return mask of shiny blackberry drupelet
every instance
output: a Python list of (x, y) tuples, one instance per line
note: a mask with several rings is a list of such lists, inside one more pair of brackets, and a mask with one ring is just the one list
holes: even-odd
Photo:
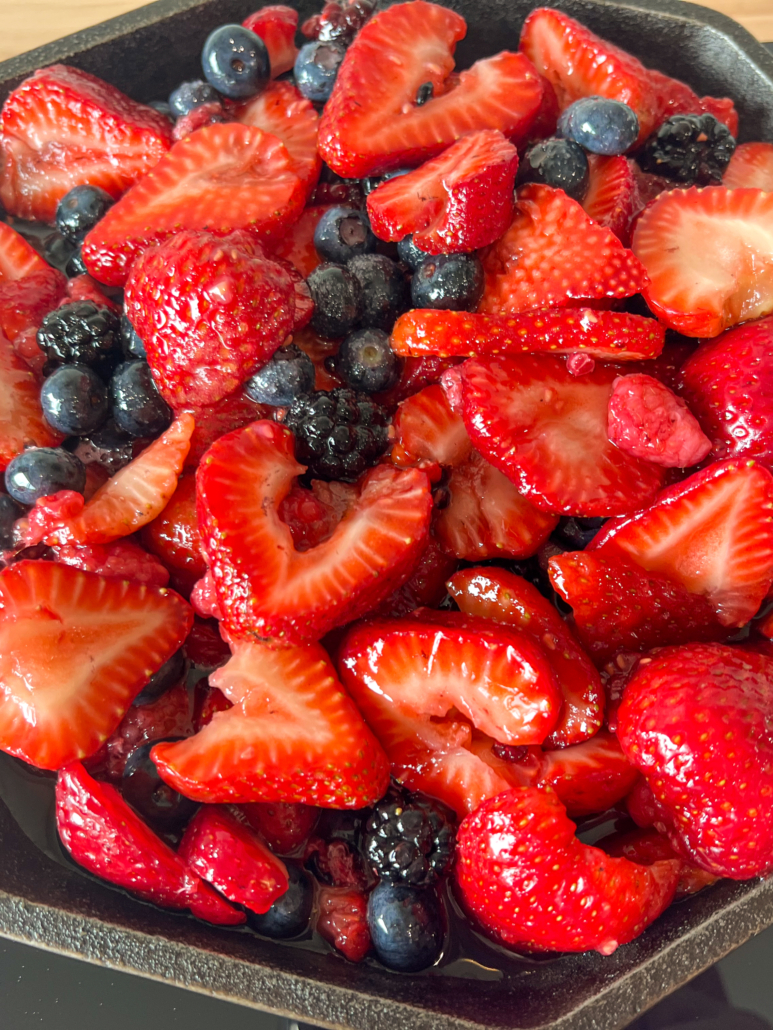
[(389, 440), (387, 424), (389, 420), (387, 412), (365, 395), (346, 388), (339, 388), (328, 392), (320, 391), (296, 400), (289, 409), (284, 423), (295, 435), (295, 455), (297, 460), (308, 467), (312, 475), (318, 478), (353, 482), (367, 469), (376, 464), (388, 447)]
[(172, 410), (158, 392), (147, 361), (136, 360), (122, 364), (116, 371), (110, 383), (113, 417), (118, 428), (134, 437), (155, 437), (161, 434), (171, 423), (173, 416)]
[(423, 251), (414, 244), (412, 235), (408, 235), (397, 244), (397, 249), (400, 260), (406, 264), (411, 270), (416, 271), (424, 261), (432, 256)]
[(282, 407), (289, 406), (299, 397), (307, 395), (313, 390), (315, 381), (315, 369), (311, 358), (293, 343), (277, 350), (268, 362), (244, 384), (244, 389), (248, 397), (258, 403)]
[(83, 493), (86, 481), (86, 469), (79, 459), (67, 451), (60, 448), (33, 447), (26, 450), (12, 460), (5, 470), (5, 482), (6, 490), (14, 500), (23, 505), (33, 505), (39, 498), (50, 495), (62, 490), (68, 490)]
[(589, 167), (585, 152), (577, 143), (568, 139), (548, 139), (534, 144), (527, 149), (519, 166), (516, 181), (517, 187), (529, 183), (536, 183), (562, 189), (568, 196), (580, 202), (584, 199), (589, 183)]
[(262, 915), (247, 910), (248, 924), (261, 935), (274, 939), (288, 939), (298, 937), (308, 929), (312, 911), (314, 895), (313, 879), (311, 875), (296, 863), (291, 861), (285, 861), (288, 874), (289, 884), (287, 891)]
[(367, 919), (373, 947), (377, 957), (386, 968), (405, 973), (418, 972), (431, 966), (438, 960), (442, 951), (444, 934), (444, 922), (441, 904), (433, 888), (418, 888), (407, 885), (382, 882), (375, 887), (368, 898)]
[(89, 185), (79, 185), (70, 190), (59, 202), (56, 210), (55, 221), (56, 227), (63, 237), (74, 243), (80, 243), (85, 235), (103, 218), (107, 211), (115, 202), (114, 198), (101, 188)]
[(346, 52), (345, 47), (338, 42), (317, 40), (306, 44), (301, 48), (297, 56), (294, 67), (295, 82), (299, 90), (306, 98), (314, 103), (324, 103), (329, 99), (341, 64)]
[(98, 430), (106, 420), (109, 408), (107, 388), (103, 380), (90, 368), (84, 365), (63, 365), (58, 368), (44, 381), (40, 395), (41, 408), (48, 423), (60, 432), (68, 436), (82, 436)]
[(310, 323), (312, 329), (321, 336), (334, 339), (344, 337), (357, 326), (361, 318), (363, 307), (362, 289), (358, 278), (346, 267), (337, 264), (323, 263), (310, 274), (306, 281), (315, 305), (315, 311)]
[(0, 550), (10, 549), (13, 545), (14, 541), (14, 525), (17, 519), (21, 517), (23, 513), (23, 509), (7, 494), (0, 494)]
[(677, 114), (665, 120), (655, 134), (649, 137), (635, 158), (645, 172), (660, 175), (684, 183), (706, 186), (719, 184), (736, 147), (736, 142), (729, 129), (712, 115), (707, 113), (699, 115)]
[(575, 142), (586, 150), (599, 155), (611, 156), (623, 154), (635, 144), (639, 134), (639, 123), (636, 113), (626, 104), (616, 100), (598, 96), (580, 98), (563, 111), (559, 119), (558, 128), (560, 135)]
[(362, 293), (362, 308), (360, 318), (360, 326), (364, 328), (376, 328), (390, 333), (397, 318), (411, 307), (410, 284), (402, 266), (381, 254), (365, 254), (352, 258), (346, 266), (359, 282)]
[(202, 80), (195, 80), (181, 83), (169, 96), (168, 106), (173, 117), (178, 118), (185, 116), (198, 107), (211, 102), (220, 103), (219, 93), (209, 83)]
[(386, 797), (375, 805), (366, 823), (363, 842), (366, 859), (381, 880), (422, 887), (435, 883), (449, 871), (453, 859), (455, 844), (455, 822), (450, 811), (441, 803), (393, 788)]
[(202, 67), (206, 81), (219, 93), (232, 100), (246, 99), (262, 91), (270, 80), (270, 60), (266, 44), (257, 34), (238, 24), (224, 24), (213, 30), (206, 40), (202, 52)]
[(174, 742), (184, 738), (178, 736), (154, 739), (143, 743), (130, 754), (125, 765), (121, 781), (121, 791), (125, 800), (155, 829), (170, 831), (182, 829), (199, 807), (198, 803), (180, 794), (162, 780), (150, 754), (153, 747), (163, 741)]
[(54, 368), (60, 365), (75, 364), (87, 366), (103, 379), (107, 380), (116, 366), (122, 361), (123, 355), (119, 317), (111, 310), (89, 301), (76, 301), (56, 309), (45, 316), (37, 333), (37, 342), (48, 358), (49, 367)]
[(111, 476), (133, 460), (134, 438), (116, 426), (114, 419), (108, 418), (99, 429), (79, 438), (74, 447), (67, 448), (85, 465), (100, 464)]
[(174, 686), (181, 681), (185, 673), (186, 664), (183, 649), (178, 649), (150, 678), (141, 691), (135, 698), (132, 704), (136, 707), (141, 707), (153, 703)]
[(399, 376), (400, 367), (398, 357), (391, 348), (388, 334), (380, 329), (368, 328), (354, 332), (345, 338), (334, 360), (334, 370), (351, 389), (371, 393), (376, 393), (390, 388), (396, 383)]
[(413, 307), (470, 311), (476, 308), (483, 292), (484, 282), (483, 268), (479, 258), (470, 254), (453, 254), (428, 257), (416, 270), (411, 281), (411, 296)]
[(120, 329), (124, 353), (128, 360), (134, 359), (147, 360), (146, 350), (144, 342), (134, 328), (125, 313), (120, 317)]
[(337, 206), (327, 210), (319, 221), (314, 232), (314, 245), (318, 253), (325, 261), (344, 264), (356, 256), (374, 252), (379, 240), (372, 233), (367, 211)]

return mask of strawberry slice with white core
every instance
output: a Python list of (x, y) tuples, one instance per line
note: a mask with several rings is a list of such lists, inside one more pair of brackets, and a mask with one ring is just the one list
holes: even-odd
[(689, 592), (707, 597), (714, 607), (720, 622), (726, 626), (742, 626), (757, 612), (773, 581), (773, 474), (752, 461), (730, 460), (714, 464), (661, 493), (651, 506), (631, 516), (618, 518), (607, 523), (588, 547), (602, 552), (626, 556), (648, 571), (661, 573), (682, 584)]
[(611, 156), (588, 154), (589, 176), (589, 185), (582, 203), (583, 209), (593, 220), (610, 229), (625, 246), (629, 245), (631, 223), (639, 202), (639, 198), (635, 174), (631, 163), (623, 155)]
[(301, 553), (295, 549), (289, 527), (280, 518), (278, 508), (296, 478), (305, 469), (295, 461), (293, 434), (274, 422), (260, 421), (219, 439), (204, 457), (197, 473), (198, 517), (203, 546), (212, 571), (217, 597), (228, 633), (237, 636), (246, 634), (293, 643), (319, 638), (334, 627), (362, 616), (408, 579), (427, 544), (432, 501), (427, 474), (415, 469), (402, 471), (386, 466), (374, 468), (362, 479), (359, 497), (328, 540)]
[(702, 189), (675, 190), (661, 194), (640, 216), (634, 232), (632, 248), (646, 269), (651, 283), (642, 291), (651, 309), (668, 326), (690, 337), (714, 337), (723, 330), (740, 322), (759, 318), (773, 311), (773, 194), (756, 189), (730, 189), (721, 186)]
[(438, 384), (433, 384), (410, 397), (400, 404), (393, 420), (395, 439), (390, 456), (391, 461), (399, 467), (405, 467), (430, 465), (451, 466), (459, 465), (469, 457), (472, 447), (461, 415), (451, 410), (442, 387)]
[(50, 428), (44, 417), (40, 403), (40, 384), (33, 372), (15, 353), (9, 340), (0, 332), (0, 471), (4, 470), (11, 461), (29, 445), (56, 447), (62, 440), (62, 436)]
[[(515, 142), (524, 141), (539, 111), (544, 90), (543, 82), (525, 55), (505, 52), (480, 61), (448, 81), (454, 67), (453, 54), (457, 42), (466, 35), (466, 23), (459, 14), (424, 0), (415, 0), (381, 10), (363, 27), (342, 62), (330, 100), (326, 103), (320, 124), (320, 155), (336, 173), (345, 177), (376, 175), (396, 168), (417, 165), (439, 154), (463, 134), (482, 129), (496, 129)], [(416, 105), (417, 90), (426, 82), (432, 83), (433, 95), (424, 105)]]
[(236, 123), (207, 125), (173, 146), (152, 171), (114, 205), (87, 236), (81, 252), (88, 271), (101, 283), (120, 287), (125, 283), (132, 261), (144, 248), (186, 228), (225, 234), (237, 229), (249, 229), (260, 241), (278, 237), (299, 217), (305, 201), (305, 186), (296, 172), (296, 162), (279, 138), (255, 127)]
[(464, 420), (473, 443), (487, 459), (508, 476), (531, 502), (543, 510), (571, 515), (596, 516), (633, 512), (650, 502), (662, 484), (663, 469), (622, 453), (607, 438), (608, 405), (617, 371), (600, 365), (579, 377), (571, 374), (562, 359), (544, 355), (525, 355), (515, 358), (471, 359), (462, 366)]
[(298, 52), (294, 42), (299, 18), (298, 11), (285, 5), (270, 5), (261, 8), (250, 15), (242, 22), (243, 26), (251, 30), (263, 40), (268, 50), (272, 79), (292, 69)]
[(722, 185), (730, 189), (749, 188), (761, 189), (768, 192), (773, 191), (773, 144), (762, 142), (741, 144), (737, 146), (722, 178)]
[(5, 222), (0, 222), (0, 283), (15, 281), (35, 272), (48, 270), (49, 266), (27, 240)]
[(258, 643), (238, 643), (229, 662), (210, 677), (211, 684), (222, 691), (234, 706), (218, 713), (197, 735), (175, 743), (162, 742), (154, 747), (151, 756), (164, 780), (184, 795), (206, 803), (268, 801), (302, 803), (331, 808), (361, 808), (378, 800), (387, 788), (389, 771), (386, 755), (365, 724), (355, 704), (344, 691), (326, 652), (319, 644), (277, 649)]
[(177, 594), (133, 582), (106, 578), (53, 562), (23, 561), (0, 572), (0, 748), (40, 768), (55, 769), (93, 753), (115, 730), (128, 707), (150, 677), (181, 646), (192, 625), (193, 612)]

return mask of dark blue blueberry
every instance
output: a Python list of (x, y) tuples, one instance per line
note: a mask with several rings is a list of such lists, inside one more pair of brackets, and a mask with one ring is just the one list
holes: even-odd
[(337, 206), (327, 210), (319, 221), (314, 232), (314, 246), (324, 260), (342, 264), (357, 256), (373, 252), (379, 242), (372, 232), (366, 211)]
[(391, 259), (381, 254), (370, 254), (357, 257), (348, 262), (347, 268), (356, 276), (362, 291), (362, 308), (360, 324), (364, 328), (377, 328), (390, 332), (398, 316), (410, 308), (410, 287), (408, 279), (402, 267)]
[(575, 550), (582, 550), (597, 534), (606, 521), (605, 517), (569, 517), (561, 519), (557, 528), (553, 535), (560, 546)]
[(580, 98), (563, 111), (558, 122), (558, 132), (592, 153), (609, 156), (623, 154), (634, 145), (639, 134), (639, 122), (636, 114), (628, 105), (616, 100), (597, 96)]
[(150, 755), (152, 748), (163, 740), (173, 742), (181, 737), (166, 737), (148, 741), (135, 749), (129, 756), (125, 764), (121, 782), (121, 791), (124, 799), (149, 823), (158, 830), (180, 830), (190, 819), (198, 807), (197, 803), (180, 794), (162, 780)]
[(370, 895), (368, 902), (368, 924), (374, 949), (378, 958), (387, 968), (404, 973), (418, 972), (434, 964), (440, 956), (443, 947), (444, 925), (440, 903), (433, 888), (421, 888), (384, 882), (377, 885)]
[(428, 102), (434, 96), (434, 87), (432, 81), (427, 81), (420, 85), (417, 91), (415, 102), (417, 106), (422, 106)]
[(311, 358), (293, 343), (276, 351), (272, 357), (245, 385), (245, 391), (250, 398), (256, 402), (280, 407), (289, 406), (296, 398), (309, 393), (313, 390), (315, 381), (315, 369)]
[(388, 334), (381, 329), (367, 328), (355, 332), (346, 337), (342, 343), (335, 361), (335, 371), (351, 389), (372, 393), (379, 392), (390, 388), (397, 380), (399, 373), (398, 358), (390, 347)]
[(100, 464), (111, 476), (133, 460), (134, 439), (127, 433), (119, 429), (112, 418), (108, 418), (104, 424), (96, 431), (78, 439), (75, 446), (70, 448), (84, 465)]
[(342, 61), (346, 52), (344, 47), (333, 41), (321, 41), (315, 40), (304, 45), (300, 50), (295, 61), (294, 72), (297, 87), (306, 98), (316, 103), (323, 103), (329, 99)]
[(206, 103), (219, 102), (220, 98), (217, 91), (209, 83), (202, 80), (197, 80), (188, 82), (184, 82), (170, 93), (168, 106), (173, 116), (179, 118), (189, 114), (193, 109)]
[(27, 449), (11, 461), (5, 470), (5, 486), (11, 497), (22, 505), (32, 505), (40, 498), (65, 489), (83, 493), (86, 481), (86, 468), (75, 456), (60, 448), (39, 448)]
[(408, 235), (397, 244), (398, 257), (415, 272), (419, 267), (430, 255), (423, 251), (414, 244), (412, 235)]
[(295, 863), (286, 861), (289, 883), (288, 890), (263, 914), (247, 912), (249, 925), (261, 935), (275, 939), (286, 939), (298, 937), (308, 929), (313, 905), (313, 880), (310, 874)]
[(175, 121), (175, 117), (168, 102), (161, 100), (150, 101), (148, 105), (171, 121)]
[(82, 251), (82, 240), (77, 244), (67, 260), (64, 271), (68, 278), (74, 278), (83, 274), (87, 274), (88, 270), (83, 260)]
[(63, 365), (54, 371), (45, 381), (41, 390), (40, 401), (45, 418), (54, 428), (68, 436), (82, 436), (95, 431), (106, 421), (109, 407), (107, 389), (101, 378), (90, 368), (84, 365)]
[(533, 182), (543, 184), (564, 190), (568, 195), (579, 202), (584, 198), (589, 183), (589, 170), (587, 158), (584, 150), (574, 140), (553, 138), (536, 143), (527, 149), (519, 166), (517, 178), (517, 185)]
[(55, 217), (56, 227), (63, 237), (77, 244), (102, 218), (115, 201), (108, 193), (100, 188), (88, 185), (79, 185), (69, 191), (58, 204)]
[(179, 649), (154, 673), (133, 701), (134, 707), (142, 707), (154, 702), (174, 686), (180, 682), (185, 672), (185, 656), (183, 650)]
[(144, 342), (136, 331), (126, 315), (122, 313), (120, 324), (120, 328), (124, 352), (128, 359), (133, 359), (146, 360), (147, 358)]
[(266, 45), (256, 33), (237, 24), (226, 24), (215, 29), (206, 40), (202, 53), (202, 65), (206, 81), (222, 95), (231, 99), (244, 99), (259, 93), (268, 83), (270, 76), (270, 61)]
[(113, 417), (118, 428), (135, 437), (156, 437), (170, 425), (172, 418), (172, 411), (158, 392), (149, 367), (146, 361), (137, 360), (122, 364), (116, 371), (110, 383), (110, 389), (113, 407)]
[(318, 266), (311, 274), (306, 281), (315, 305), (315, 311), (310, 323), (312, 328), (323, 337), (334, 338), (344, 337), (356, 326), (360, 319), (363, 308), (362, 290), (357, 277), (346, 267), (337, 264), (325, 263)]
[(7, 494), (0, 494), (0, 549), (9, 549), (13, 546), (14, 540), (14, 536), (13, 531), (15, 522), (23, 513), (23, 509)]
[(381, 184), (395, 178), (408, 174), (413, 169), (405, 168), (400, 168), (386, 173), (380, 176), (372, 176), (366, 177), (361, 180), (362, 188), (363, 193), (367, 196)]
[(483, 270), (480, 260), (473, 255), (465, 254), (430, 256), (417, 269), (411, 281), (411, 292), (413, 307), (472, 311), (477, 305), (483, 293)]
[(47, 262), (60, 271), (64, 272), (74, 251), (80, 242), (76, 245), (67, 239), (58, 232), (54, 232), (46, 238), (44, 245), (44, 256)]

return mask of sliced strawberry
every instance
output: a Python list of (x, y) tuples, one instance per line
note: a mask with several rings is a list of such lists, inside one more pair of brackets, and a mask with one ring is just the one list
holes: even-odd
[(44, 417), (40, 403), (40, 386), (33, 372), (14, 352), (8, 339), (0, 333), (0, 471), (6, 468), (10, 461), (29, 445), (54, 447), (61, 442), (62, 436), (50, 428)]
[(601, 727), (604, 710), (604, 695), (598, 673), (553, 605), (528, 581), (504, 570), (492, 567), (465, 569), (455, 574), (448, 583), (448, 591), (465, 614), (479, 616), (516, 627), (537, 643), (543, 650), (553, 670), (563, 697), (563, 708), (557, 724), (546, 741), (549, 747), (562, 747), (579, 743), (594, 735)]
[(552, 786), (572, 819), (603, 812), (620, 803), (629, 793), (639, 777), (639, 772), (627, 759), (615, 735), (605, 730), (601, 730), (591, 738), (573, 746), (544, 752), (539, 784)]
[(242, 905), (254, 912), (265, 913), (277, 899), (287, 891), (289, 882), (286, 867), (266, 846), (252, 829), (224, 807), (206, 805), (201, 807), (188, 825), (176, 853), (188, 868), (214, 887), (231, 902)]
[(169, 572), (157, 559), (135, 543), (128, 540), (122, 540), (109, 544), (83, 545), (66, 544), (53, 549), (57, 561), (87, 571), (93, 572), (105, 577), (130, 580), (150, 586), (165, 587), (169, 582)]
[(216, 924), (237, 925), (245, 921), (245, 913), (231, 906), (185, 865), (181, 858), (146, 825), (112, 785), (94, 780), (77, 761), (60, 771), (56, 788), (56, 823), (60, 839), (75, 860), (90, 872), (161, 906), (177, 909), (190, 909), (197, 917)]
[(590, 179), (588, 188), (582, 203), (583, 209), (595, 221), (611, 230), (625, 246), (629, 245), (631, 223), (639, 201), (637, 182), (631, 162), (623, 156), (603, 156), (589, 153), (588, 158)]
[(46, 271), (49, 267), (43, 259), (27, 240), (5, 222), (0, 222), (0, 283), (11, 282), (25, 277), (34, 272)]
[(298, 11), (284, 5), (269, 5), (261, 8), (250, 15), (242, 22), (243, 26), (256, 33), (265, 43), (268, 51), (272, 78), (279, 76), (293, 68), (298, 51), (294, 43), (298, 22)]
[(601, 366), (579, 377), (571, 375), (562, 359), (544, 355), (525, 355), (515, 358), (471, 359), (462, 366), (464, 420), (473, 442), (490, 461), (504, 472), (527, 498), (543, 510), (583, 516), (596, 516), (635, 511), (653, 499), (663, 480), (663, 469), (622, 453), (607, 438), (607, 412), (615, 371)]
[(427, 387), (401, 403), (393, 420), (395, 439), (390, 456), (391, 461), (399, 467), (452, 466), (461, 464), (469, 457), (472, 447), (462, 417), (451, 410), (442, 387), (437, 384)]
[(304, 469), (294, 461), (292, 433), (275, 423), (262, 421), (220, 439), (207, 454), (197, 474), (199, 524), (205, 552), (215, 576), (215, 588), (229, 634), (257, 634), (289, 642), (320, 637), (334, 627), (364, 614), (387, 596), (408, 577), (426, 545), (432, 502), (427, 476), (419, 470), (400, 471), (384, 466), (370, 471), (362, 482), (359, 498), (328, 541), (301, 554), (293, 546), (289, 528), (280, 519), (277, 509), (294, 478)]
[(332, 205), (319, 204), (305, 208), (298, 221), (288, 228), (283, 237), (269, 243), (268, 249), (273, 256), (288, 262), (306, 279), (322, 261), (314, 245), (314, 231), (321, 218)]
[(245, 125), (255, 127), (279, 139), (289, 154), (291, 168), (305, 186), (307, 200), (315, 188), (321, 169), (321, 161), (317, 151), (319, 116), (313, 106), (290, 81), (272, 83), (254, 97), (238, 107), (233, 113), (235, 120)]
[(690, 114), (709, 113), (727, 126), (734, 137), (738, 137), (739, 117), (731, 98), (699, 97), (685, 84), (653, 69), (648, 69), (649, 83), (655, 94), (660, 114), (660, 122), (678, 113)]
[(626, 832), (617, 832), (601, 839), (595, 844), (599, 849), (614, 857), (621, 857), (640, 865), (651, 865), (657, 861), (677, 859), (682, 862), (682, 869), (675, 895), (675, 901), (688, 896), (714, 883), (719, 878), (699, 867), (682, 860), (666, 838), (654, 829), (637, 829)]
[(40, 499), (30, 513), (26, 542), (30, 544), (42, 541), (51, 544), (105, 544), (129, 535), (155, 519), (168, 503), (175, 490), (188, 450), (194, 423), (190, 415), (183, 414), (155, 441), (136, 458), (107, 481), (84, 506), (80, 495), (67, 491), (52, 496), (68, 502), (61, 506), (49, 505), (49, 498)]
[(371, 940), (367, 918), (367, 894), (362, 890), (346, 887), (336, 887), (322, 886), (319, 893), (316, 928), (318, 933), (351, 961), (360, 962), (367, 956), (371, 946)]
[(151, 108), (133, 101), (109, 84), (81, 70), (63, 65), (52, 65), (27, 78), (7, 99), (2, 111), (4, 169), (0, 187), (0, 199), (10, 215), (46, 222), (53, 222), (58, 201), (74, 186), (84, 184), (101, 187), (116, 198), (144, 176), (168, 150), (171, 142), (171, 122)]
[(55, 769), (94, 752), (115, 729), (129, 705), (151, 675), (180, 647), (192, 623), (192, 612), (186, 603), (174, 593), (123, 580), (110, 579), (53, 562), (23, 561), (0, 572), (0, 655), (0, 748), (41, 768)]
[(159, 743), (151, 753), (163, 779), (186, 796), (208, 803), (227, 802), (281, 801), (337, 808), (360, 808), (382, 797), (388, 782), (388, 759), (338, 680), (325, 650), (318, 644), (276, 650), (259, 643), (239, 643), (230, 662), (211, 676), (212, 684), (222, 690), (233, 703), (233, 707), (217, 714), (196, 736), (176, 743)]
[(773, 499), (773, 477), (770, 472), (750, 461), (730, 460), (714, 464), (661, 493), (651, 506), (633, 515), (610, 520), (588, 547), (607, 555), (620, 555), (631, 559), (647, 571), (662, 574), (680, 584), (692, 594), (702, 595), (708, 599), (723, 626), (742, 626), (757, 612), (773, 581), (773, 528), (769, 516)]
[(187, 595), (196, 581), (204, 575), (207, 568), (201, 545), (196, 512), (195, 476), (191, 473), (180, 477), (173, 495), (160, 514), (142, 529), (142, 541), (149, 551), (160, 558), (164, 566), (173, 574), (175, 586), (180, 586)]
[(739, 322), (761, 317), (773, 311), (773, 194), (754, 189), (730, 189), (721, 186), (702, 189), (674, 190), (660, 195), (642, 214), (636, 225), (632, 248), (645, 267), (651, 281), (643, 292), (652, 311), (670, 327), (687, 336), (712, 337)]
[(235, 229), (248, 229), (261, 241), (277, 237), (300, 216), (305, 197), (304, 186), (295, 171), (295, 162), (282, 142), (259, 129), (237, 123), (208, 125), (176, 144), (148, 175), (115, 204), (87, 237), (81, 252), (87, 269), (99, 282), (120, 287), (125, 283), (132, 260), (146, 247), (184, 229), (206, 229), (224, 236)]
[[(98, 306), (107, 307), (117, 313), (121, 314), (121, 307), (106, 296), (97, 282), (86, 273), (67, 280), (67, 301), (90, 301)], [(61, 306), (67, 302), (63, 301)]]
[(208, 405), (202, 409), (190, 409), (189, 413), (195, 418), (196, 424), (190, 443), (190, 450), (185, 462), (185, 470), (195, 470), (206, 452), (216, 440), (230, 432), (243, 428), (255, 421), (266, 417), (271, 413), (271, 409), (252, 400), (240, 389), (212, 405)]
[[(45, 315), (58, 306), (65, 297), (68, 282), (62, 273), (55, 269), (44, 266), (43, 270), (31, 271), (22, 278), (0, 281), (0, 331), (13, 343), (18, 354), (25, 359), (28, 352), (32, 358), (40, 356), (40, 368), (46, 359), (37, 344), (36, 333)], [(29, 350), (21, 350), (17, 343), (22, 334), (28, 335)], [(34, 361), (28, 361), (29, 365), (34, 367)]]
[(178, 142), (187, 138), (197, 130), (206, 126), (223, 122), (227, 120), (224, 115), (223, 105), (218, 101), (213, 101), (195, 106), (186, 114), (177, 119), (172, 130), (173, 140)]
[(529, 184), (518, 191), (514, 219), (504, 235), (483, 256), (485, 279), (484, 293), (478, 309), (485, 314), (500, 315), (545, 308), (570, 306), (573, 300), (585, 301), (589, 298), (622, 298), (641, 292), (648, 284), (648, 275), (637, 257), (624, 247), (609, 229), (595, 222), (562, 190), (539, 184)]
[(257, 802), (239, 806), (239, 810), (253, 828), (257, 830), (275, 853), (284, 856), (294, 853), (307, 841), (319, 816), (319, 809), (308, 805), (280, 802)]
[[(479, 129), (496, 129), (515, 142), (524, 141), (540, 109), (544, 89), (541, 79), (524, 55), (505, 52), (478, 62), (449, 81), (455, 45), (467, 32), (462, 16), (435, 4), (416, 0), (382, 10), (365, 25), (347, 52), (320, 123), (320, 154), (334, 171), (344, 177), (374, 176), (395, 168), (418, 165), (440, 153), (462, 135)], [(417, 89), (425, 82), (432, 82), (434, 95), (422, 106), (416, 104)]]
[(768, 192), (773, 191), (773, 144), (761, 142), (744, 143), (737, 146), (723, 176), (722, 185), (730, 189), (747, 188), (763, 189)]
[(367, 209), (373, 231), (381, 240), (398, 241), (411, 233), (416, 246), (430, 254), (469, 252), (491, 244), (503, 234), (510, 224), (514, 202), (513, 192), (518, 162), (517, 149), (497, 130), (481, 130), (462, 137), (441, 154), (414, 171), (383, 182), (367, 197)]
[(423, 609), (404, 619), (372, 621), (353, 628), (343, 642), (339, 660), (344, 684), (356, 700), (369, 691), (380, 693), (410, 715), (445, 717), (453, 707), (484, 733), (505, 744), (540, 744), (554, 727), (562, 704), (554, 673), (538, 646), (525, 634), (478, 617)]
[(446, 582), (458, 568), (458, 561), (444, 550), (434, 536), (430, 536), (428, 544), (410, 577), (375, 610), (375, 614), (385, 617), (400, 617), (423, 607), (437, 608), (447, 597)]
[(595, 358), (621, 361), (648, 360), (657, 357), (663, 349), (666, 329), (653, 319), (621, 312), (595, 310), (588, 308), (560, 308), (552, 310), (503, 315), (488, 315), (429, 309), (415, 309), (400, 316), (394, 325), (390, 342), (393, 350), (400, 355), (413, 356), (426, 355), (476, 357), (542, 352), (557, 354), (585, 353)]

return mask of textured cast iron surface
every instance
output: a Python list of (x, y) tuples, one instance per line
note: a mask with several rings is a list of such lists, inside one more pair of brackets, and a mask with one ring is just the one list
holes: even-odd
[[(773, 922), (773, 882), (723, 883), (671, 909), (637, 940), (607, 959), (591, 953), (523, 967), (523, 971), (496, 982), (449, 978), (441, 975), (397, 976), (373, 966), (354, 966), (337, 957), (264, 942), (249, 934), (222, 930), (140, 903), (55, 861), (34, 845), (0, 800), (0, 933), (29, 943), (249, 1005), (349, 1030), (619, 1030), (642, 1011)], [(732, 96), (741, 113), (741, 139), (773, 139), (773, 56), (736, 24), (721, 15), (687, 3), (647, 0), (623, 5), (594, 0), (558, 0), (554, 3), (653, 66), (687, 81), (697, 92)], [(61, 60), (102, 76), (142, 101), (163, 98), (181, 79), (199, 76), (198, 54), (206, 33), (218, 23), (240, 20), (260, 3), (255, 0), (164, 0), (0, 64), (0, 100), (34, 69)], [(460, 66), (505, 47), (515, 48), (522, 19), (535, 4), (522, 0), (448, 0), (470, 23), (469, 35), (457, 50)], [(319, 9), (322, 0), (302, 0), (302, 18)], [(52, 838), (48, 851), (56, 855), (59, 846)]]

